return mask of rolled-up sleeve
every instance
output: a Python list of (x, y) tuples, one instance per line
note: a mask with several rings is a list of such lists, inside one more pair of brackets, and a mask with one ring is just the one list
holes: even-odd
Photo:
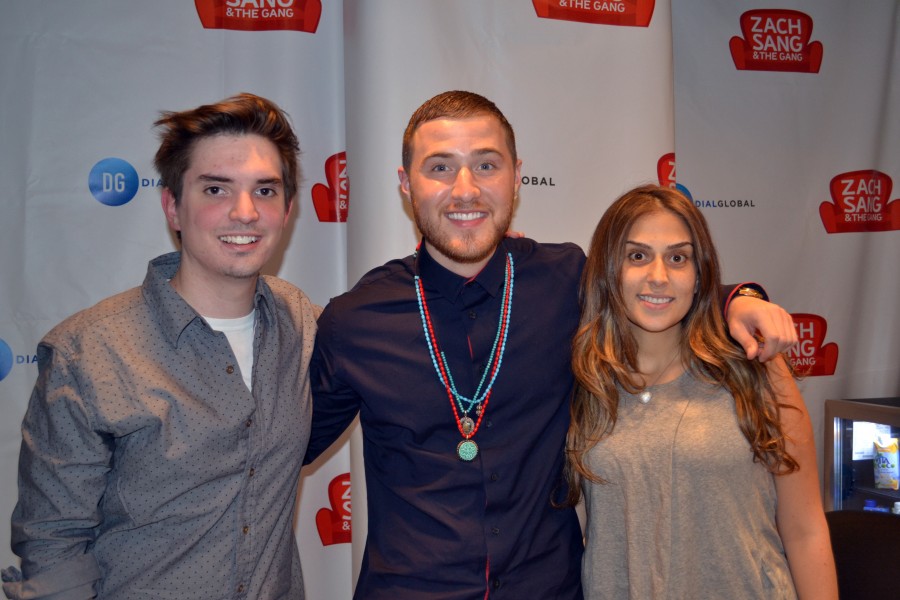
[(12, 567), (3, 570), (3, 590), (7, 598), (15, 600), (30, 600), (34, 599), (51, 600), (67, 600), (90, 599), (95, 597), (93, 582), (100, 578), (100, 570), (94, 557), (89, 554), (82, 554), (54, 566), (52, 570), (46, 571), (24, 581), (21, 572)]
[(18, 477), (19, 497), (12, 517), (11, 540), (12, 549), (21, 559), (21, 572), (14, 568), (3, 570), (3, 589), (7, 597), (18, 599), (49, 598), (93, 598), (93, 583), (101, 577), (99, 565), (90, 551), (101, 518), (99, 504), (106, 487), (106, 478), (112, 458), (112, 440), (94, 425), (73, 363), (58, 349), (43, 343), (38, 348), (38, 377), (23, 422)]

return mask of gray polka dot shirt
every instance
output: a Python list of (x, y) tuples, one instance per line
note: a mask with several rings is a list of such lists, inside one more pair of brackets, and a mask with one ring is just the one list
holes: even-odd
[[(319, 311), (299, 289), (277, 278), (260, 277), (254, 302), (257, 310), (252, 393), (247, 389), (225, 335), (212, 329), (167, 283), (179, 266), (179, 252), (151, 260), (143, 286), (112, 297), (62, 322), (38, 346), (39, 374), (23, 424), (19, 474), (19, 500), (13, 515), (12, 544), (21, 561), (25, 581), (5, 583), (4, 590), (16, 599), (66, 591), (73, 597), (91, 597), (91, 587), (101, 598), (170, 599), (303, 599), (303, 581), (292, 525), (299, 472), (309, 436), (311, 409), (308, 369)], [(7, 569), (3, 580), (22, 579), (16, 569)]]

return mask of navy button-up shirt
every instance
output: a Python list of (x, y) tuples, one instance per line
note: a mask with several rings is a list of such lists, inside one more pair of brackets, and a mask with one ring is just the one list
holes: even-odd
[[(441, 267), (423, 248), (417, 256), (393, 261), (368, 273), (351, 291), (331, 301), (319, 321), (319, 332), (310, 371), (314, 398), (313, 432), (306, 460), (311, 461), (341, 433), (358, 412), (362, 424), (370, 529), (355, 597), (367, 599), (572, 599), (581, 598), (580, 572), (582, 537), (574, 509), (553, 508), (551, 499), (563, 497), (562, 469), (573, 378), (570, 368), (571, 339), (578, 322), (577, 288), (585, 254), (574, 244), (542, 244), (526, 239), (506, 239), (481, 273), (469, 281)], [(414, 288), (414, 274), (420, 274), (439, 349), (444, 352), (458, 392), (472, 398), (489, 360), (498, 327), (507, 253), (511, 254), (515, 269), (511, 315), (506, 348), (483, 421), (474, 438), (480, 449), (473, 462), (462, 462), (455, 452), (461, 438), (447, 392), (437, 377), (429, 352)]]

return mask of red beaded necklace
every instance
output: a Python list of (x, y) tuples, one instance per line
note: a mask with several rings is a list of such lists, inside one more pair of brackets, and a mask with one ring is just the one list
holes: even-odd
[[(498, 329), (488, 366), (472, 400), (458, 393), (443, 352), (439, 349), (421, 279), (417, 274), (415, 278), (416, 293), (421, 317), (433, 365), (439, 379), (446, 391), (458, 429), (463, 438), (457, 447), (457, 456), (464, 461), (471, 461), (477, 456), (478, 446), (472, 438), (477, 432), (482, 422), (505, 351), (511, 309), (514, 275), (514, 267), (511, 255), (507, 254), (505, 273), (505, 280)], [(467, 414), (476, 405), (477, 421), (473, 421)], [(488, 374), (490, 374), (490, 380), (484, 392), (479, 394)]]

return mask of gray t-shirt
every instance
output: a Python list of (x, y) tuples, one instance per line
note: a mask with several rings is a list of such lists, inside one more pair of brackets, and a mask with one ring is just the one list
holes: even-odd
[(584, 485), (588, 518), (586, 546), (582, 572), (586, 599), (679, 599), (688, 600), (795, 599), (796, 594), (775, 522), (777, 499), (773, 476), (760, 464), (753, 462), (751, 448), (737, 425), (734, 400), (726, 389), (701, 382), (687, 372), (675, 380), (652, 388), (652, 399), (646, 405), (620, 388), (620, 404), (615, 431), (591, 450), (587, 461), (591, 469), (610, 483)]

